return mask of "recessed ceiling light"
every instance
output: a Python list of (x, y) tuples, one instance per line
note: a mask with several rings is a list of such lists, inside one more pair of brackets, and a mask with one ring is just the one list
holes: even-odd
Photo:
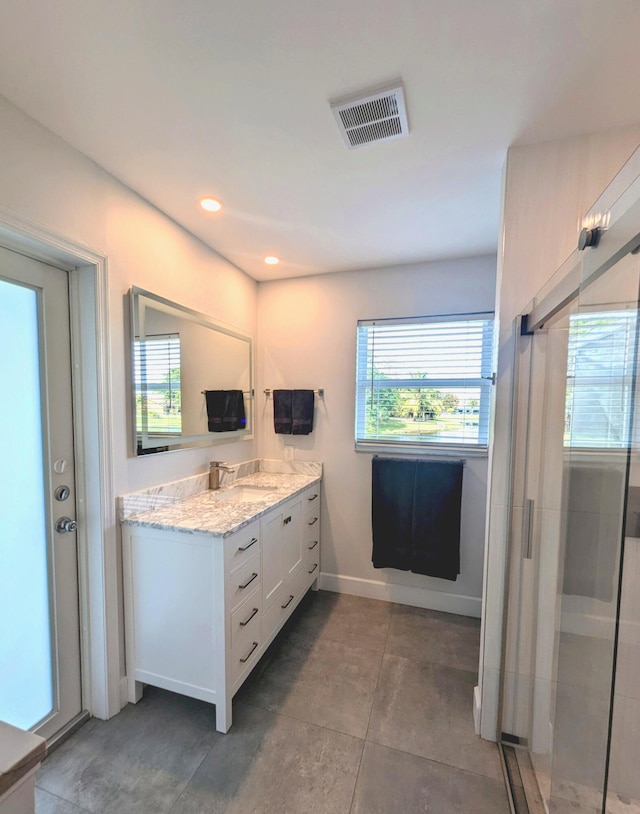
[(269, 265), (275, 265), (279, 263), (280, 262), (278, 257), (274, 256), (267, 256), (264, 258), (264, 262)]
[(222, 208), (222, 203), (216, 199), (207, 197), (200, 200), (200, 204), (202, 208), (206, 211), (211, 212), (219, 212)]

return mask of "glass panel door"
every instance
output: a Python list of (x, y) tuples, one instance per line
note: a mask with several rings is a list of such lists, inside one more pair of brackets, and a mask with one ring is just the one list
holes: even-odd
[(640, 774), (637, 761), (640, 754), (640, 602), (637, 598), (640, 574), (640, 460), (637, 455), (639, 432), (637, 388), (639, 257), (628, 254), (601, 277), (582, 286), (576, 298), (531, 337), (521, 339), (515, 459), (511, 519), (511, 550), (502, 711), (503, 740), (519, 744), (513, 759), (534, 778), (528, 785), (529, 803), (557, 813), (640, 812)]
[(1, 413), (2, 458), (0, 462), (0, 492), (3, 506), (2, 541), (0, 551), (0, 719), (29, 730), (53, 711), (52, 641), (49, 580), (48, 521), (44, 497), (43, 418), (40, 399), (33, 396), (40, 393), (41, 369), (37, 291), (0, 279), (0, 368), (3, 372), (4, 386)]

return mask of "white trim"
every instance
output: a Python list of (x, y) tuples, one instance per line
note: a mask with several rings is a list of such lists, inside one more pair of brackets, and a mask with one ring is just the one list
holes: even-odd
[(474, 686), (473, 707), (474, 728), (476, 735), (480, 736), (481, 720), (481, 695), (480, 686)]
[(413, 586), (409, 586), (374, 580), (352, 577), (321, 572), (318, 578), (318, 587), (324, 590), (391, 602), (478, 618), (481, 613), (481, 598), (471, 597)]
[(121, 709), (117, 605), (116, 527), (112, 456), (109, 347), (108, 284), (107, 262), (104, 256), (0, 207), (0, 244), (29, 256), (67, 270), (70, 274), (71, 331), (74, 372), (74, 431), (76, 436), (78, 516), (84, 521), (78, 531), (80, 604), (83, 685), (83, 705), (92, 715), (102, 718), (111, 717)]

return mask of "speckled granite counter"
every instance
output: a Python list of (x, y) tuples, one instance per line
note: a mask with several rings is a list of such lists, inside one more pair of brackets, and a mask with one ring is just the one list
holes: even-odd
[[(179, 486), (172, 490), (169, 485), (133, 494), (120, 499), (120, 519), (123, 524), (190, 533), (205, 533), (221, 537), (226, 537), (259, 517), (269, 510), (321, 479), (322, 465), (317, 463), (297, 462), (253, 461), (240, 464), (231, 464), (236, 470), (234, 478), (226, 478), (221, 489), (216, 491), (206, 489), (207, 475), (200, 475), (178, 482)], [(265, 489), (265, 499), (254, 496), (250, 501), (230, 500), (234, 489), (245, 486)]]

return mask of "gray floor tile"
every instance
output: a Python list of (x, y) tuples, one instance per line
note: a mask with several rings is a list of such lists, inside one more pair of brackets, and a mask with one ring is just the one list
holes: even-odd
[(279, 649), (278, 654), (241, 697), (256, 706), (358, 737), (365, 737), (383, 654), (367, 648), (360, 648), (321, 638), (315, 641), (304, 638), (293, 630)]
[(376, 692), (367, 739), (380, 744), (500, 780), (502, 774), (497, 745), (479, 739), (474, 732), (472, 709), (475, 678), (473, 673), (436, 664), (420, 664), (398, 656), (385, 655)]
[(366, 743), (352, 808), (352, 814), (415, 814), (422, 812), (434, 814), (510, 814), (504, 782), (468, 772), (374, 744)]
[(36, 788), (35, 795), (35, 814), (85, 814), (86, 810), (72, 804), (39, 788)]
[(395, 605), (393, 611), (385, 652), (411, 659), (420, 663), (432, 662), (476, 672), (478, 668), (480, 635), (480, 620), (468, 617), (401, 605)]
[(130, 705), (109, 721), (99, 722), (72, 747), (58, 749), (45, 761), (37, 777), (39, 787), (89, 811), (103, 814), (131, 812), (154, 812), (160, 814), (169, 810), (210, 749), (221, 735), (215, 731), (215, 706), (151, 688), (147, 688), (143, 700), (137, 705)]
[(368, 648), (382, 652), (384, 649), (392, 613), (391, 603), (324, 591), (308, 593), (292, 624), (291, 629), (308, 638), (322, 638), (363, 648)]
[(356, 738), (242, 704), (238, 708), (231, 731), (215, 745), (173, 807), (171, 814), (311, 814), (345, 814), (349, 811), (364, 742)]

